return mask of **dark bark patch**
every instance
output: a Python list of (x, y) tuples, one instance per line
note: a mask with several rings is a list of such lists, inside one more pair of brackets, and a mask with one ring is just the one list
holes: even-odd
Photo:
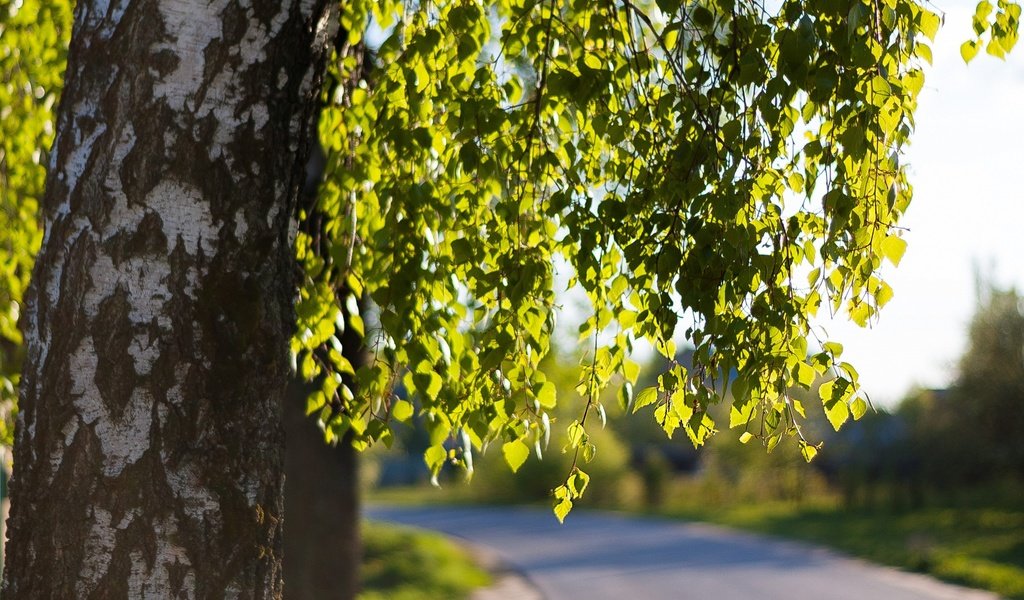
[(131, 400), (133, 390), (137, 384), (131, 353), (129, 349), (133, 336), (133, 327), (129, 317), (130, 305), (127, 292), (119, 286), (113, 294), (100, 303), (97, 319), (97, 325), (92, 332), (98, 360), (94, 381), (100, 393), (103, 402), (115, 420), (121, 418), (125, 408)]
[(147, 58), (146, 66), (155, 71), (158, 76), (162, 78), (174, 72), (181, 60), (170, 49), (161, 49), (150, 52)]
[(166, 178), (166, 170), (176, 156), (166, 144), (163, 124), (170, 122), (174, 117), (173, 113), (164, 103), (150, 103), (142, 114), (135, 115), (134, 119), (136, 138), (135, 144), (120, 165), (116, 165), (124, 191), (130, 205), (143, 202), (148, 193)]

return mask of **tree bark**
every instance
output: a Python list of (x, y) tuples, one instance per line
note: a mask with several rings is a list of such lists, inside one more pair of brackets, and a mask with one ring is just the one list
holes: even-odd
[(282, 434), (281, 403), (289, 373), (287, 350), (293, 324), (294, 265), (291, 240), (293, 208), (301, 186), (326, 52), (337, 20), (332, 3), (321, 0), (80, 0), (77, 5), (65, 86), (43, 204), (45, 235), (26, 302), (24, 329), (27, 349), (18, 420), (4, 598), (275, 598), (281, 595)]
[(284, 555), (285, 597), (289, 600), (352, 600), (359, 590), (359, 567), (361, 559), (357, 453), (346, 438), (334, 446), (327, 445), (315, 421), (305, 415), (305, 399), (310, 387), (296, 381), (290, 390), (284, 411), (285, 433), (287, 441), (286, 457)]

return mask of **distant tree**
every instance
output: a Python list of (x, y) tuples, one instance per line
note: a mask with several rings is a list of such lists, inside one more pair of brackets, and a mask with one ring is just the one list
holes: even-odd
[(939, 481), (979, 481), (1010, 476), (1024, 481), (1024, 377), (1024, 302), (1015, 290), (1002, 290), (987, 284), (969, 329), (968, 345), (960, 361), (956, 380), (947, 392), (927, 394), (911, 402), (904, 410), (920, 413), (915, 425), (925, 446), (926, 454), (934, 465), (932, 476)]
[(987, 464), (994, 474), (1005, 475), (1013, 474), (1024, 481), (1024, 373), (1024, 301), (1015, 290), (1001, 290), (993, 288), (971, 322), (968, 347), (959, 364), (959, 375), (952, 393), (958, 418), (964, 421), (971, 436), (983, 442), (983, 455), (978, 457), (980, 463)]

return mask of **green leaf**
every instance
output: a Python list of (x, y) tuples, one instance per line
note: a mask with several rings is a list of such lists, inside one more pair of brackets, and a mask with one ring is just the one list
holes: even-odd
[(981, 0), (976, 6), (976, 10), (972, 20), (975, 31), (978, 35), (982, 34), (989, 28), (989, 17), (991, 14), (994, 7), (988, 0)]
[(857, 420), (861, 419), (866, 413), (869, 407), (868, 403), (862, 397), (858, 397), (851, 403), (850, 408), (854, 419)]
[(322, 391), (318, 390), (307, 396), (305, 414), (308, 416), (313, 414), (323, 409), (327, 404), (327, 399)]
[(431, 472), (435, 474), (439, 472), (447, 458), (447, 452), (442, 445), (436, 445), (428, 448), (424, 454), (424, 459)]
[(986, 47), (986, 52), (990, 55), (1000, 59), (1005, 59), (1006, 53), (1002, 46), (1000, 38), (993, 35)]
[(627, 358), (623, 358), (623, 374), (627, 382), (633, 384), (637, 382), (640, 372), (640, 368), (639, 364)]
[(557, 403), (556, 394), (556, 388), (554, 384), (550, 382), (544, 382), (541, 386), (536, 395), (538, 401), (542, 407), (549, 409), (555, 408)]
[(803, 176), (799, 173), (793, 172), (788, 177), (788, 181), (790, 189), (797, 193), (802, 193), (804, 190), (804, 180)]
[(590, 481), (590, 476), (578, 468), (570, 477), (568, 481), (568, 486), (573, 497), (578, 498), (582, 497)]
[(934, 40), (937, 32), (941, 24), (941, 19), (937, 14), (923, 8), (922, 7), (919, 18), (919, 25), (921, 33), (931, 40)]
[(517, 472), (528, 457), (531, 449), (522, 440), (518, 439), (503, 444), (502, 451), (507, 464), (513, 472)]
[(360, 315), (356, 313), (351, 313), (353, 314), (349, 314), (348, 319), (349, 325), (354, 332), (360, 337), (365, 337), (365, 330), (363, 321)]
[(824, 402), (830, 401), (833, 397), (836, 380), (832, 379), (824, 382), (819, 386), (818, 390), (819, 398)]
[(434, 400), (436, 399), (443, 385), (443, 381), (440, 375), (434, 371), (431, 365), (425, 361), (421, 361), (417, 367), (417, 371), (412, 376), (417, 388), (427, 399)]
[(460, 238), (452, 241), (451, 245), (453, 257), (457, 263), (468, 263), (473, 259), (474, 255), (472, 247), (468, 241)]
[(701, 413), (694, 413), (692, 417), (683, 425), (688, 437), (695, 448), (699, 448), (716, 432), (712, 418), (705, 412)]
[(814, 459), (818, 452), (820, 446), (814, 446), (809, 444), (805, 442), (801, 442), (800, 447), (801, 453), (804, 458), (806, 462), (810, 463)]
[(813, 368), (809, 364), (802, 362), (798, 362), (796, 365), (797, 376), (796, 377), (797, 383), (807, 389), (810, 389), (816, 378), (817, 374)]
[(604, 66), (602, 62), (598, 56), (592, 53), (585, 54), (583, 59), (584, 63), (587, 67), (596, 71), (603, 70)]
[(845, 402), (837, 401), (825, 406), (826, 414), (829, 422), (836, 431), (839, 431), (841, 427), (849, 418), (849, 409)]
[(632, 384), (627, 381), (620, 387), (617, 395), (620, 407), (624, 412), (628, 411), (630, 406), (633, 401)]
[(730, 428), (743, 427), (750, 423), (754, 416), (757, 407), (757, 403), (748, 399), (740, 405), (741, 399), (734, 400), (730, 412)]
[(673, 410), (669, 410), (668, 404), (662, 404), (654, 410), (654, 417), (656, 421), (662, 428), (667, 437), (671, 439), (675, 431), (680, 425), (680, 419), (677, 413)]
[(559, 522), (564, 524), (564, 520), (571, 510), (573, 506), (573, 502), (570, 498), (570, 492), (568, 486), (563, 484), (554, 491), (555, 500), (553, 510)]
[(392, 405), (392, 417), (403, 422), (407, 422), (412, 416), (414, 412), (414, 409), (412, 404), (404, 400), (398, 399)]
[(883, 254), (894, 266), (898, 266), (904, 255), (907, 247), (907, 243), (903, 238), (893, 235), (889, 235), (882, 240), (882, 250)]
[(635, 399), (632, 409), (632, 413), (636, 413), (639, 409), (654, 403), (658, 400), (658, 388), (654, 386), (645, 388), (635, 395)]
[(837, 432), (850, 416), (850, 411), (846, 401), (855, 387), (847, 380), (840, 377), (823, 383), (818, 390), (827, 418)]
[(892, 90), (890, 85), (886, 78), (879, 75), (875, 75), (872, 79), (871, 86), (873, 92), (887, 96), (892, 94)]
[(567, 449), (574, 449), (580, 447), (587, 439), (587, 435), (582, 424), (577, 420), (572, 423), (567, 429), (568, 444)]
[(963, 43), (960, 48), (960, 53), (964, 61), (969, 64), (972, 59), (976, 56), (979, 50), (979, 45), (976, 41), (970, 40)]

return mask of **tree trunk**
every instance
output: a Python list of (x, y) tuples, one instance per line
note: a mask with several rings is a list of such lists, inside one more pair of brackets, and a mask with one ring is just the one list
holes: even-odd
[(288, 377), (287, 347), (293, 321), (294, 266), (291, 241), (292, 209), (304, 179), (305, 160), (327, 47), (337, 15), (326, 0), (137, 0), (79, 0), (43, 207), (45, 235), (27, 298), (24, 327), (27, 350), (16, 438), (11, 517), (3, 596), (8, 598), (273, 598), (281, 595), (282, 434), (281, 403)]
[(287, 441), (285, 494), (284, 549), (285, 596), (288, 600), (352, 600), (359, 590), (359, 567), (361, 560), (357, 454), (347, 438), (335, 446), (327, 445), (315, 421), (305, 415), (305, 399), (310, 387), (297, 382), (290, 388), (284, 411), (285, 433)]

